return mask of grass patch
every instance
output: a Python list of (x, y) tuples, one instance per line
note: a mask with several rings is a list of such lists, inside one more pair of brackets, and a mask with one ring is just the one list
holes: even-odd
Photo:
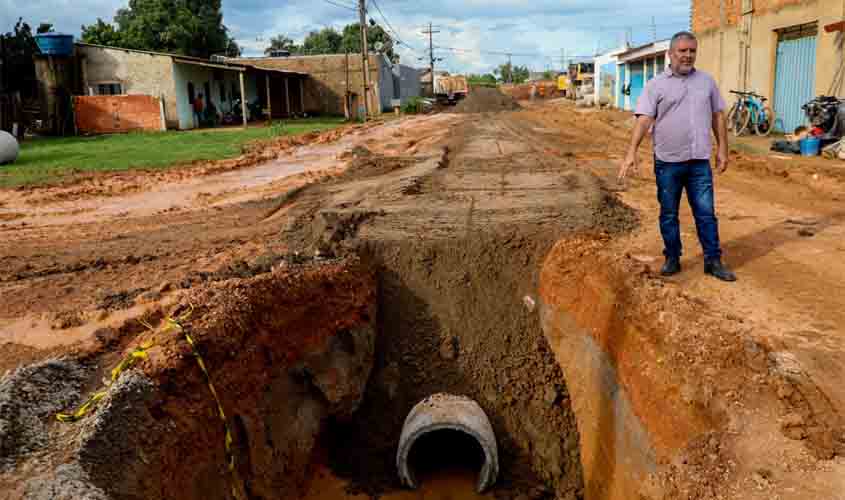
[(119, 134), (88, 137), (42, 138), (23, 142), (17, 163), (0, 167), (0, 188), (58, 183), (75, 174), (103, 171), (120, 171), (138, 168), (150, 169), (165, 168), (181, 163), (199, 160), (216, 160), (235, 157), (242, 153), (244, 145), (253, 141), (271, 139), (280, 135), (291, 135), (331, 129), (343, 124), (343, 118), (310, 118), (275, 123), (270, 127), (260, 127), (244, 129), (216, 129), (197, 131), (177, 131)]

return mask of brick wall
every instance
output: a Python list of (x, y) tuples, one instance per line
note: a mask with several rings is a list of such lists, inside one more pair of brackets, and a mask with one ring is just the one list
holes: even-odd
[[(719, 29), (720, 21), (720, 0), (691, 0), (692, 28), (695, 33), (702, 34)], [(786, 7), (804, 4), (809, 6), (818, 4), (818, 0), (751, 0), (747, 2), (753, 7), (753, 13), (756, 18), (770, 12), (776, 12)], [(742, 0), (723, 0), (727, 26), (737, 26), (742, 14)]]
[(84, 72), (87, 86), (93, 86), (105, 82), (121, 82), (123, 94), (161, 97), (164, 99), (166, 118), (169, 128), (178, 128), (178, 115), (172, 58), (165, 55), (132, 51), (116, 48), (108, 48), (77, 43), (77, 51), (84, 59)]
[(156, 97), (140, 95), (118, 95), (114, 96), (84, 96), (74, 97), (74, 105), (76, 124), (80, 133), (89, 134), (114, 133), (142, 130), (153, 131), (161, 130), (160, 100)]
[[(347, 71), (347, 59), (345, 54), (335, 55), (299, 56), (272, 58), (245, 58), (240, 60), (259, 67), (300, 72), (309, 74), (305, 84), (305, 107), (307, 111), (331, 114), (344, 114), (343, 97), (347, 88), (347, 73), (349, 77), (349, 91), (360, 95), (363, 90), (362, 58), (360, 54), (349, 54)], [(380, 112), (379, 102), (380, 98), (379, 79), (380, 57), (371, 54), (369, 61), (370, 79), (373, 90), (370, 101), (376, 112)]]

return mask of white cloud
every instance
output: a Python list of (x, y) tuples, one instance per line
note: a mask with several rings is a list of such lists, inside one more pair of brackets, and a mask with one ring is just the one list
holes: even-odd
[[(427, 67), (428, 40), (421, 30), (431, 21), (440, 32), (435, 35), (434, 45), (460, 50), (436, 49), (436, 56), (444, 58), (437, 66), (453, 72), (485, 72), (508, 60), (506, 56), (489, 52), (512, 52), (514, 64), (527, 65), (536, 71), (559, 66), (562, 48), (570, 55), (589, 55), (600, 49), (615, 47), (624, 39), (626, 28), (631, 27), (634, 42), (643, 43), (651, 40), (651, 24), (654, 17), (659, 38), (669, 37), (675, 31), (686, 28), (689, 18), (689, 0), (679, 0), (483, 0), (375, 0), (400, 38), (415, 50), (402, 46), (397, 49), (404, 63)], [(260, 54), (272, 36), (283, 34), (300, 41), (310, 31), (332, 26), (339, 29), (348, 23), (357, 22), (357, 13), (322, 0), (287, 0), (283, 2), (267, 2), (263, 0), (223, 0), (224, 20), (233, 36), (249, 55)], [(20, 15), (33, 26), (43, 21), (53, 22), (60, 31), (79, 34), (80, 25), (94, 23), (99, 16), (109, 22), (118, 8), (127, 4), (129, 0), (44, 0), (22, 4), (22, 0), (0, 0), (0, 31), (10, 31)], [(373, 0), (369, 0), (369, 16), (383, 25), (382, 17), (373, 4)], [(356, 0), (331, 0), (344, 5), (353, 5)]]

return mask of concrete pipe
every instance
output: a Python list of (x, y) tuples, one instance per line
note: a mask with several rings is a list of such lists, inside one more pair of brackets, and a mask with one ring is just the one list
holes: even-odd
[(484, 460), (477, 483), (477, 492), (482, 493), (495, 483), (498, 473), (498, 455), (496, 439), (491, 425), (486, 415), (480, 406), (470, 398), (442, 393), (432, 395), (418, 403), (410, 412), (406, 418), (402, 432), (397, 453), (397, 466), (401, 482), (411, 488), (416, 489), (418, 485), (416, 478), (408, 463), (411, 451), (416, 441), (424, 435), (441, 430), (450, 430), (462, 432), (475, 439), (484, 453)]
[(19, 152), (19, 146), (17, 141), (14, 136), (0, 129), (0, 165), (12, 163), (17, 159)]

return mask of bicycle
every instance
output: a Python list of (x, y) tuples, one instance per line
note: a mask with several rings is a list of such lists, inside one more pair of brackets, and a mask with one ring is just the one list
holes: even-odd
[(771, 108), (766, 104), (767, 98), (753, 92), (748, 92), (731, 90), (730, 92), (737, 95), (737, 100), (733, 105), (728, 113), (727, 122), (728, 129), (733, 132), (735, 136), (740, 136), (746, 131), (751, 123), (753, 123), (755, 133), (759, 136), (766, 136), (770, 134), (773, 128), (774, 120), (774, 115)]

